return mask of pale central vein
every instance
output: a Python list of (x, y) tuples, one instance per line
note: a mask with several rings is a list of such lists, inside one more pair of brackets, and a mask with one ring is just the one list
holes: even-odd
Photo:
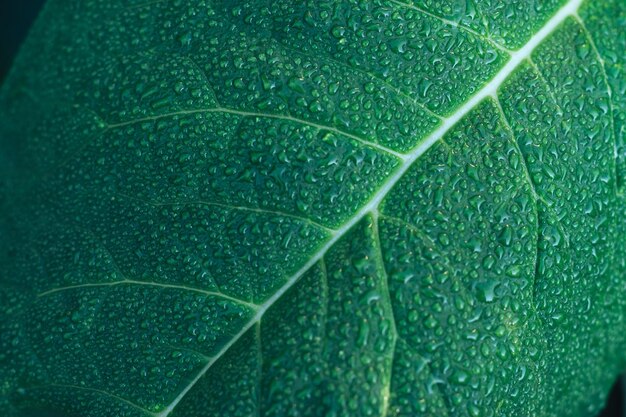
[(164, 417), (168, 416), (186, 395), (224, 353), (252, 327), (277, 300), (297, 282), (299, 278), (323, 257), (330, 248), (356, 224), (371, 212), (375, 212), (382, 201), (418, 158), (419, 158), (436, 143), (466, 115), (485, 99), (496, 94), (499, 87), (507, 78), (523, 61), (529, 57), (539, 44), (553, 32), (566, 18), (575, 14), (583, 0), (570, 0), (561, 8), (545, 24), (523, 47), (512, 53), (509, 61), (491, 80), (474, 95), (467, 100), (454, 114), (444, 120), (440, 127), (436, 130), (410, 152), (402, 156), (402, 163), (397, 169), (358, 212), (338, 229), (331, 237), (302, 267), (286, 280), (284, 285), (273, 295), (261, 305), (254, 317), (205, 365), (171, 403), (155, 416)]

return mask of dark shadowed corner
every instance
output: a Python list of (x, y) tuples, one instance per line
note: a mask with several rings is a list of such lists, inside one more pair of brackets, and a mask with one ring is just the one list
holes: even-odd
[(45, 0), (22, 0), (18, 1), (12, 0), (2, 0), (0, 3), (0, 83), (4, 80), (19, 46), (27, 33), (28, 29), (36, 17)]

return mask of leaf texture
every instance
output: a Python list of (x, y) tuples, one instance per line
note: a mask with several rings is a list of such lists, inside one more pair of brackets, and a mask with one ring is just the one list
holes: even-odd
[(427, 0), (244, 0), (101, 1), (49, 0), (0, 92), (0, 411), (8, 417), (55, 416), (73, 417), (344, 416), (585, 416), (597, 414), (615, 377), (624, 369), (626, 289), (626, 206), (623, 195), (626, 172), (626, 4), (620, 0), (531, 2)]

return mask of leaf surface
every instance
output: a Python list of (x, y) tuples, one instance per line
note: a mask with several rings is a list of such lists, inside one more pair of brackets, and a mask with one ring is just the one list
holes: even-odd
[(312, 416), (587, 416), (598, 412), (614, 379), (624, 369), (624, 277), (626, 257), (624, 205), (626, 90), (626, 6), (621, 0), (524, 2), (386, 1), (49, 1), (0, 92), (0, 408), (6, 416), (56, 415), (90, 417)]

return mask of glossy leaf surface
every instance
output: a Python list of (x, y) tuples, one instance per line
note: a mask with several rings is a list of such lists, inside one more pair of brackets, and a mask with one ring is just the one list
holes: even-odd
[(592, 416), (600, 409), (613, 381), (624, 368), (626, 289), (626, 206), (623, 195), (626, 172), (626, 4), (621, 0), (571, 1), (337, 0), (184, 0), (158, 1), (50, 0), (28, 38), (0, 95), (0, 411), (3, 416), (125, 417), (352, 416)]

